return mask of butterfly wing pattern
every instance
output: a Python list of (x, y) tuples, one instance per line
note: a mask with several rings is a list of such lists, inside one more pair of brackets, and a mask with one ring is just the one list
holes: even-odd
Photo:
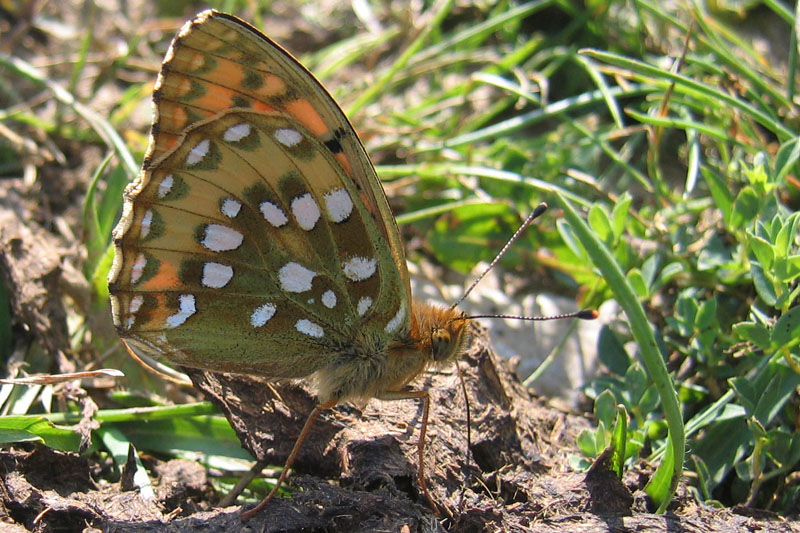
[(186, 24), (172, 42), (156, 84), (151, 142), (140, 176), (126, 188), (123, 214), (113, 234), (116, 255), (108, 278), (114, 324), (129, 349), (190, 367), (274, 378), (313, 377), (321, 405), (330, 406), (347, 399), (420, 397), (400, 390), (429, 364), (451, 360), (464, 350), (468, 322), (458, 311), (412, 302), (401, 239), (382, 188), (364, 148), (346, 116), (320, 83), (292, 56), (253, 27), (232, 16), (208, 10)]

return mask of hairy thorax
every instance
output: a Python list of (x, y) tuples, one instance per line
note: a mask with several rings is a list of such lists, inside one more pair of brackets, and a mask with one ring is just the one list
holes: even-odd
[(316, 373), (313, 379), (318, 391), (318, 401), (323, 404), (332, 400), (343, 401), (362, 401), (401, 391), (416, 377), (432, 365), (443, 366), (452, 362), (464, 352), (469, 338), (469, 320), (460, 312), (453, 309), (425, 303), (415, 303), (412, 307), (410, 328), (408, 332), (393, 338), (360, 334), (348, 348), (339, 353), (335, 361)]

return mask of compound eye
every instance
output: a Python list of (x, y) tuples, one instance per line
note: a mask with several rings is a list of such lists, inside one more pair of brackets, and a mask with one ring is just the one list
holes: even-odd
[(449, 331), (445, 329), (437, 329), (432, 332), (432, 356), (435, 361), (441, 361), (447, 359), (449, 356), (452, 348), (451, 335)]

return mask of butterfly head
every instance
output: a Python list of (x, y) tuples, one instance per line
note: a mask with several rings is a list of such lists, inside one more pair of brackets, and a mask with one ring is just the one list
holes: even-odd
[(434, 327), (431, 333), (431, 353), (435, 362), (441, 364), (446, 364), (459, 357), (465, 350), (469, 341), (469, 324), (470, 320), (463, 314), (454, 318), (439, 327)]
[(455, 309), (426, 304), (415, 304), (414, 309), (411, 334), (418, 344), (419, 352), (426, 355), (429, 359), (428, 363), (438, 366), (444, 366), (452, 362), (464, 353), (469, 342), (470, 336), (470, 319), (463, 313)]

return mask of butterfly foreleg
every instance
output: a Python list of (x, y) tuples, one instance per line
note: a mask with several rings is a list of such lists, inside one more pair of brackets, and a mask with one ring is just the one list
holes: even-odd
[(335, 406), (339, 400), (331, 400), (324, 403), (318, 404), (309, 415), (286, 461), (282, 471), (274, 487), (268, 495), (255, 507), (240, 514), (243, 521), (249, 520), (268, 504), (272, 500), (287, 477), (290, 469), (304, 441), (307, 437), (315, 421), (322, 412)]
[(423, 406), (422, 421), (418, 446), (418, 483), (422, 491), (429, 503), (434, 513), (439, 514), (439, 510), (434, 500), (428, 490), (424, 473), (424, 447), (426, 435), (430, 404), (430, 397), (427, 390), (421, 390), (417, 391), (385, 391), (375, 397), (382, 401), (390, 401), (408, 399), (421, 399)]

